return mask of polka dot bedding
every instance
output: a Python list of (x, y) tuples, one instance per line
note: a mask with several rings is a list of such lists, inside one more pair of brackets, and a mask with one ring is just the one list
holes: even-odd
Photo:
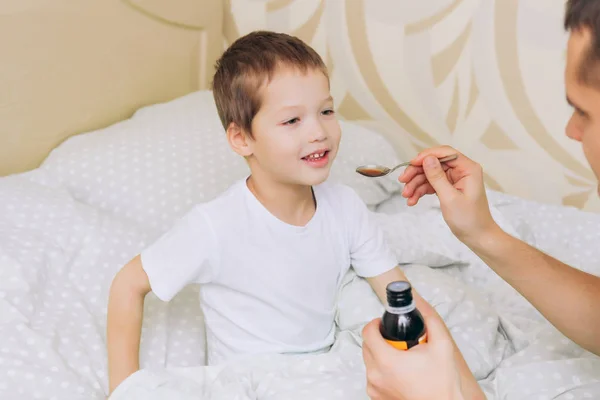
[[(192, 204), (212, 198), (247, 173), (246, 165), (228, 150), (209, 92), (198, 92), (174, 101), (141, 109), (132, 118), (105, 129), (73, 137), (55, 150), (41, 167), (31, 172), (0, 179), (0, 399), (105, 399), (107, 394), (107, 370), (105, 344), (106, 306), (110, 282), (120, 267), (171, 225)], [(392, 203), (400, 204), (399, 187), (392, 179), (371, 180), (354, 174), (355, 165), (377, 161), (391, 165), (398, 161), (392, 148), (377, 133), (353, 123), (342, 121), (343, 143), (331, 178), (352, 186), (373, 211), (413, 285), (438, 310), (447, 323), (469, 365), (490, 399), (563, 399), (600, 398), (600, 362), (556, 332), (515, 292), (454, 238), (444, 224), (435, 200), (416, 208), (390, 207)], [(367, 399), (360, 333), (364, 323), (382, 314), (382, 307), (366, 282), (351, 272), (344, 279), (338, 298), (336, 343), (330, 350), (317, 354), (256, 356), (221, 368), (205, 367), (205, 339), (196, 286), (187, 288), (170, 303), (159, 302), (151, 293), (146, 300), (140, 353), (142, 369), (124, 382), (110, 399)], [(600, 216), (562, 207), (547, 206), (490, 192), (494, 216), (507, 231), (582, 269), (598, 273)]]

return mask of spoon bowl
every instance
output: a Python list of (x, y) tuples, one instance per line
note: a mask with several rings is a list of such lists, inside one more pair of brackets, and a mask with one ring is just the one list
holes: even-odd
[[(392, 168), (389, 168), (385, 166), (374, 164), (369, 164), (357, 167), (356, 172), (364, 176), (369, 177), (380, 177), (385, 176), (389, 174), (395, 170), (401, 167), (410, 165), (410, 161), (399, 164)], [(455, 160), (458, 156), (457, 154), (453, 154), (439, 159), (440, 163)]]

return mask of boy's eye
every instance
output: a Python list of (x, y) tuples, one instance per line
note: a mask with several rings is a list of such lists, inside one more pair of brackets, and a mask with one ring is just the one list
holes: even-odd
[(324, 113), (322, 114), (327, 115), (331, 115), (335, 113), (333, 109), (329, 109), (322, 112)]
[(297, 118), (293, 118), (285, 122), (284, 121), (284, 125), (292, 125), (298, 122), (299, 120), (299, 118), (295, 117)]

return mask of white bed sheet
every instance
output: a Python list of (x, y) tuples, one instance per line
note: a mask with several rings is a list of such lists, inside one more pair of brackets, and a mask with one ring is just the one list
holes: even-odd
[[(146, 228), (130, 219), (117, 217), (98, 206), (84, 205), (40, 170), (0, 180), (0, 399), (103, 399), (107, 392), (105, 337), (106, 302), (110, 283), (117, 270), (152, 239)], [(376, 214), (415, 287), (441, 312), (474, 373), (491, 399), (559, 398), (600, 398), (600, 361), (553, 330), (533, 308), (450, 235), (434, 202), (416, 209), (399, 208)], [(188, 288), (168, 305), (149, 295), (146, 305), (140, 361), (144, 370), (125, 381), (113, 398), (120, 399), (150, 398), (239, 399), (366, 399), (364, 373), (360, 350), (360, 330), (365, 322), (381, 314), (381, 306), (365, 282), (349, 273), (339, 297), (339, 311), (336, 319), (339, 329), (336, 345), (328, 354), (257, 357), (221, 370), (204, 367), (204, 337), (195, 288)], [(571, 264), (596, 274), (600, 272), (600, 216), (562, 207), (546, 206), (490, 192), (495, 217), (507, 230)]]

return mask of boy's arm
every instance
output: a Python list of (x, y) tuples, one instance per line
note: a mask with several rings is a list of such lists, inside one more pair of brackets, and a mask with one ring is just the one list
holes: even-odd
[(109, 382), (109, 395), (124, 380), (139, 369), (139, 351), (144, 301), (145, 296), (151, 289), (147, 274), (143, 270), (140, 256), (138, 255), (122, 268), (115, 277), (112, 283), (109, 296), (107, 323), (107, 339)]
[[(464, 398), (469, 400), (474, 399), (485, 399), (485, 396), (463, 357), (460, 351), (453, 340), (452, 341), (454, 348), (454, 356), (461, 382), (461, 389)], [(387, 299), (386, 288), (389, 283), (393, 281), (408, 281), (407, 277), (397, 265), (396, 267), (380, 275), (366, 279), (383, 304), (387, 304)], [(413, 289), (413, 296), (416, 308), (427, 313), (435, 312), (432, 306)], [(452, 337), (448, 331), (448, 337)]]

